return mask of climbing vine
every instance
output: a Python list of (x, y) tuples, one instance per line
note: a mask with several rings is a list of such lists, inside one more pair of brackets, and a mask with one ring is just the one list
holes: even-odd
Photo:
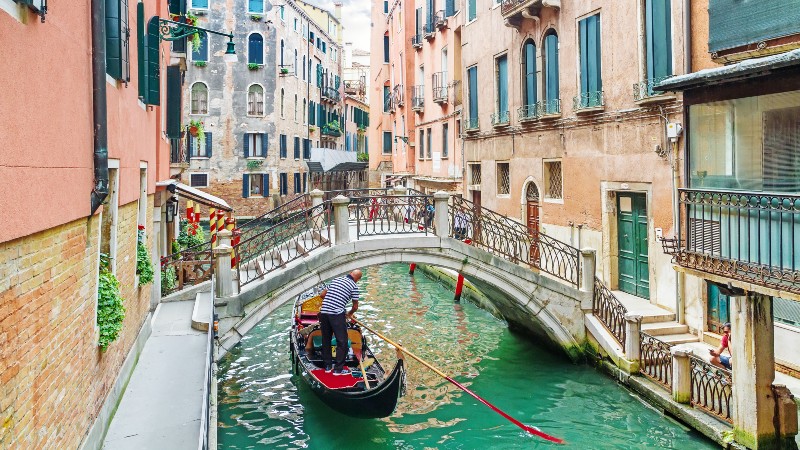
[(110, 270), (110, 262), (107, 254), (101, 254), (98, 288), (98, 300), (97, 323), (100, 333), (98, 345), (104, 352), (110, 344), (117, 339), (122, 328), (123, 321), (125, 316), (125, 309), (120, 291), (120, 284), (116, 277)]
[(153, 280), (154, 271), (152, 261), (151, 262), (150, 254), (146, 246), (145, 231), (144, 226), (140, 225), (137, 234), (137, 258), (136, 273), (139, 277), (139, 281), (140, 285), (145, 285), (151, 283)]

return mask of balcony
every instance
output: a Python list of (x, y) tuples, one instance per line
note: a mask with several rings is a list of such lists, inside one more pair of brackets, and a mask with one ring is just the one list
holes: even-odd
[(633, 85), (633, 93), (634, 101), (640, 104), (645, 103), (651, 103), (663, 100), (671, 99), (675, 96), (667, 95), (662, 91), (659, 91), (653, 88), (664, 80), (672, 76), (665, 76), (652, 79), (646, 79)]
[(545, 101), (537, 102), (535, 106), (539, 114), (539, 118), (545, 120), (543, 119), (556, 118), (561, 117), (562, 110), (561, 109), (561, 99), (551, 99)]
[(440, 10), (435, 13), (432, 21), (437, 29), (441, 31), (447, 27), (447, 16), (444, 10)]
[(332, 125), (328, 124), (323, 126), (321, 132), (323, 136), (327, 136), (337, 138), (341, 136), (342, 134), (340, 128), (336, 125)]
[(413, 88), (412, 103), (412, 110), (420, 112), (424, 109), (424, 85), (420, 85)]
[(394, 86), (392, 93), (392, 101), (398, 106), (404, 106), (404, 96), (403, 85), (398, 84)]
[(413, 47), (417, 49), (422, 49), (423, 45), (422, 39), (422, 35), (418, 34), (417, 34), (411, 37), (412, 48)]
[(435, 15), (433, 15), (429, 18), (430, 22), (423, 25), (423, 35), (425, 39), (430, 41), (434, 39), (436, 34)]
[(464, 128), (467, 133), (473, 133), (479, 131), (480, 127), (479, 126), (479, 117), (465, 117), (464, 124)]
[(540, 103), (535, 104), (522, 106), (518, 110), (518, 119), (520, 123), (528, 123), (538, 119), (540, 115), (538, 107)]
[(341, 95), (338, 88), (330, 87), (322, 87), (321, 90), (321, 98), (324, 102), (326, 100), (333, 103), (337, 103), (341, 100)]
[(503, 0), (501, 4), (501, 13), (505, 21), (505, 25), (520, 30), (522, 23), (525, 19), (538, 20), (542, 7), (549, 7), (559, 9), (561, 4), (560, 0)]
[(501, 111), (492, 114), (491, 117), (492, 125), (495, 127), (505, 127), (510, 125), (510, 111)]
[(433, 74), (432, 78), (433, 86), (433, 101), (440, 104), (444, 104), (448, 102), (448, 93), (447, 72), (439, 72)]
[(603, 91), (592, 91), (590, 92), (584, 92), (573, 98), (573, 108), (577, 114), (599, 111), (604, 109), (604, 98)]
[(672, 255), (674, 263), (689, 270), (721, 277), (767, 288), (800, 295), (800, 199), (800, 195), (699, 189), (679, 189), (679, 224), (676, 238), (661, 240), (665, 253)]

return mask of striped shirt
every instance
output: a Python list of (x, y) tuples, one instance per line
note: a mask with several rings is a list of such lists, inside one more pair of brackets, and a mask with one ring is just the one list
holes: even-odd
[(320, 313), (329, 314), (341, 314), (345, 312), (346, 305), (351, 301), (358, 301), (359, 297), (359, 289), (352, 277), (348, 275), (336, 278), (330, 283), (320, 309)]

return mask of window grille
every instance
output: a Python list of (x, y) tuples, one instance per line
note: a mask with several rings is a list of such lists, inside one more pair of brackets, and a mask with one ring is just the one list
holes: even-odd
[(510, 192), (510, 176), (509, 163), (497, 163), (497, 191), (498, 195), (508, 195)]
[(190, 176), (190, 186), (193, 187), (205, 188), (208, 187), (208, 174), (202, 173), (191, 173)]
[(475, 164), (469, 164), (471, 176), (471, 185), (481, 185), (481, 166), (480, 162)]
[(563, 199), (562, 174), (562, 168), (561, 161), (551, 161), (549, 162), (545, 162), (545, 172), (547, 179), (546, 194), (546, 198), (553, 199)]

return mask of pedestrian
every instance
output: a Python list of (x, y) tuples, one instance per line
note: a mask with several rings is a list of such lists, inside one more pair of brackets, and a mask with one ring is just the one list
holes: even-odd
[(433, 222), (435, 214), (435, 208), (433, 204), (432, 203), (428, 203), (426, 207), (426, 224), (428, 228), (432, 227)]
[(467, 235), (467, 231), (468, 219), (467, 215), (462, 211), (457, 211), (454, 216), (454, 235), (455, 239), (462, 240), (466, 239)]
[[(333, 371), (333, 375), (350, 375), (350, 370), (344, 366), (348, 352), (348, 339), (346, 317), (352, 317), (358, 308), (359, 289), (356, 283), (362, 278), (362, 271), (357, 269), (347, 275), (336, 278), (319, 294), (323, 299), (320, 309), (319, 318), (322, 334), (322, 351), (323, 361), (326, 373)], [(335, 363), (332, 362), (332, 336), (336, 337), (336, 354)], [(352, 308), (345, 315), (345, 308), (350, 301), (352, 301)]]
[[(730, 348), (730, 342), (731, 324), (726, 322), (723, 326), (723, 336), (719, 347), (716, 351), (713, 349), (709, 349), (709, 351), (712, 356), (711, 363), (719, 367), (722, 367), (729, 370), (732, 370), (732, 363), (731, 365), (732, 354)], [(726, 348), (728, 352), (728, 356), (721, 354)]]

